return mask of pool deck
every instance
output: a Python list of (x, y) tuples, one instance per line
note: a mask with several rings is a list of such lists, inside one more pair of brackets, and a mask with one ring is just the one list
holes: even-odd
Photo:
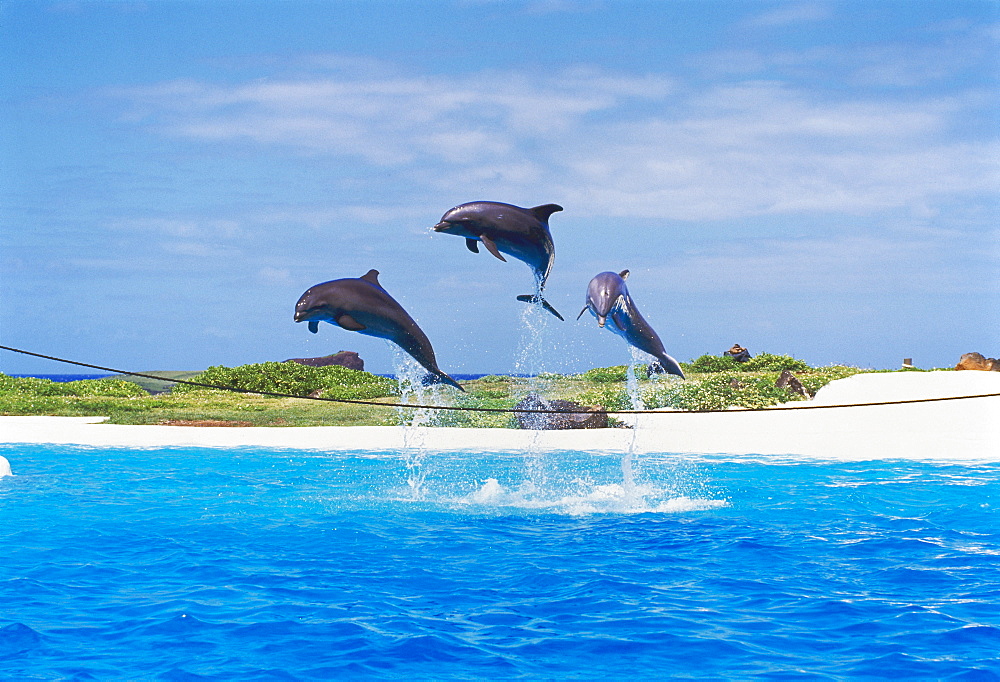
[[(335, 451), (425, 448), (440, 450), (543, 451), (574, 450), (606, 452), (669, 452), (711, 454), (794, 456), (844, 460), (885, 459), (990, 460), (1000, 459), (1000, 397), (856, 407), (851, 404), (1000, 393), (1000, 372), (963, 371), (959, 372), (914, 372), (858, 375), (829, 384), (813, 400), (761, 411), (733, 410), (721, 413), (655, 411), (634, 417), (634, 428), (555, 431), (490, 429), (385, 427), (211, 427), (110, 425), (101, 417), (0, 417), (0, 443), (73, 444), (106, 447), (261, 447)], [(849, 405), (830, 409), (795, 409), (807, 405)]]

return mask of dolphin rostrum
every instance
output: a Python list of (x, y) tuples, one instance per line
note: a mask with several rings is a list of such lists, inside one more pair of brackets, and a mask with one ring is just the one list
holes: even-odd
[(597, 319), (600, 327), (606, 328), (625, 339), (627, 343), (655, 357), (658, 361), (649, 368), (653, 372), (665, 372), (684, 378), (684, 374), (676, 360), (666, 353), (660, 338), (639, 312), (626, 287), (625, 280), (630, 273), (627, 269), (620, 273), (606, 272), (599, 273), (589, 282), (586, 299), (586, 304), (577, 319), (589, 310)]
[(539, 304), (562, 321), (562, 317), (541, 295), (554, 261), (554, 246), (548, 225), (548, 219), (552, 213), (564, 210), (557, 204), (547, 204), (528, 209), (497, 202), (478, 201), (462, 204), (449, 210), (434, 227), (435, 231), (465, 237), (468, 250), (478, 254), (480, 241), (492, 255), (505, 262), (502, 252), (526, 263), (534, 272), (537, 289), (535, 294), (517, 296), (518, 300)]
[(347, 278), (330, 281), (310, 287), (297, 301), (294, 317), (295, 323), (307, 321), (310, 332), (317, 333), (320, 321), (326, 321), (347, 330), (392, 341), (410, 355), (434, 377), (433, 382), (448, 384), (464, 391), (457, 382), (438, 368), (433, 349), (427, 337), (401, 305), (387, 293), (378, 281), (378, 271), (373, 269), (360, 278)]

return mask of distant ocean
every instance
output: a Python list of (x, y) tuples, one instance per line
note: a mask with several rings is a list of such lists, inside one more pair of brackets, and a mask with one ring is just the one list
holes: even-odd
[[(57, 382), (67, 382), (81, 380), (85, 380), (106, 378), (115, 375), (107, 374), (12, 374), (8, 376), (21, 378), (28, 377), (47, 379)], [(492, 376), (488, 373), (480, 373), (476, 374), (451, 374), (454, 379), (462, 381), (467, 381), (479, 379), (485, 376)], [(378, 376), (384, 376), (395, 380), (396, 374), (381, 374)], [(514, 374), (508, 376), (525, 377), (530, 375)]]
[(51, 380), (55, 382), (68, 382), (82, 380), (88, 380), (106, 378), (112, 376), (111, 374), (12, 374), (8, 376), (19, 378), (26, 378), (31, 377)]

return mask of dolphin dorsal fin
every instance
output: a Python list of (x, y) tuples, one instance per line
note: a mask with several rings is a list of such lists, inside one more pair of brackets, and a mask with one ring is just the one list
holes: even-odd
[(629, 274), (630, 274), (630, 271), (626, 269), (620, 272), (619, 275), (623, 280), (627, 279)]
[(371, 268), (366, 274), (359, 278), (360, 279), (380, 288), (383, 288), (380, 283), (378, 279), (379, 271)]
[(546, 204), (531, 208), (530, 211), (539, 221), (546, 222), (553, 212), (563, 211), (563, 207), (556, 204)]

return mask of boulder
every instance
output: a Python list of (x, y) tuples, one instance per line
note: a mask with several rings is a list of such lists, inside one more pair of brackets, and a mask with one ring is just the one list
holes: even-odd
[(1000, 371), (1000, 360), (992, 358), (987, 358), (979, 353), (976, 352), (963, 354), (955, 368), (957, 370)]
[(546, 400), (535, 394), (531, 394), (517, 403), (514, 410), (565, 410), (565, 413), (533, 412), (516, 412), (515, 416), (521, 429), (546, 430), (579, 429), (608, 428), (609, 424), (608, 416), (605, 410), (598, 407), (584, 406), (572, 401), (562, 400)]
[(364, 363), (357, 352), (349, 351), (341, 351), (336, 354), (314, 358), (295, 358), (284, 361), (291, 362), (314, 367), (322, 367), (335, 365), (339, 365), (351, 369), (360, 371), (364, 371)]
[(776, 382), (775, 386), (779, 388), (784, 388), (790, 392), (801, 396), (807, 399), (811, 398), (808, 392), (794, 374), (788, 370), (784, 370), (781, 374)]
[(731, 357), (737, 362), (747, 362), (752, 357), (747, 349), (742, 347), (738, 344), (734, 344), (732, 348), (723, 353), (723, 357)]

